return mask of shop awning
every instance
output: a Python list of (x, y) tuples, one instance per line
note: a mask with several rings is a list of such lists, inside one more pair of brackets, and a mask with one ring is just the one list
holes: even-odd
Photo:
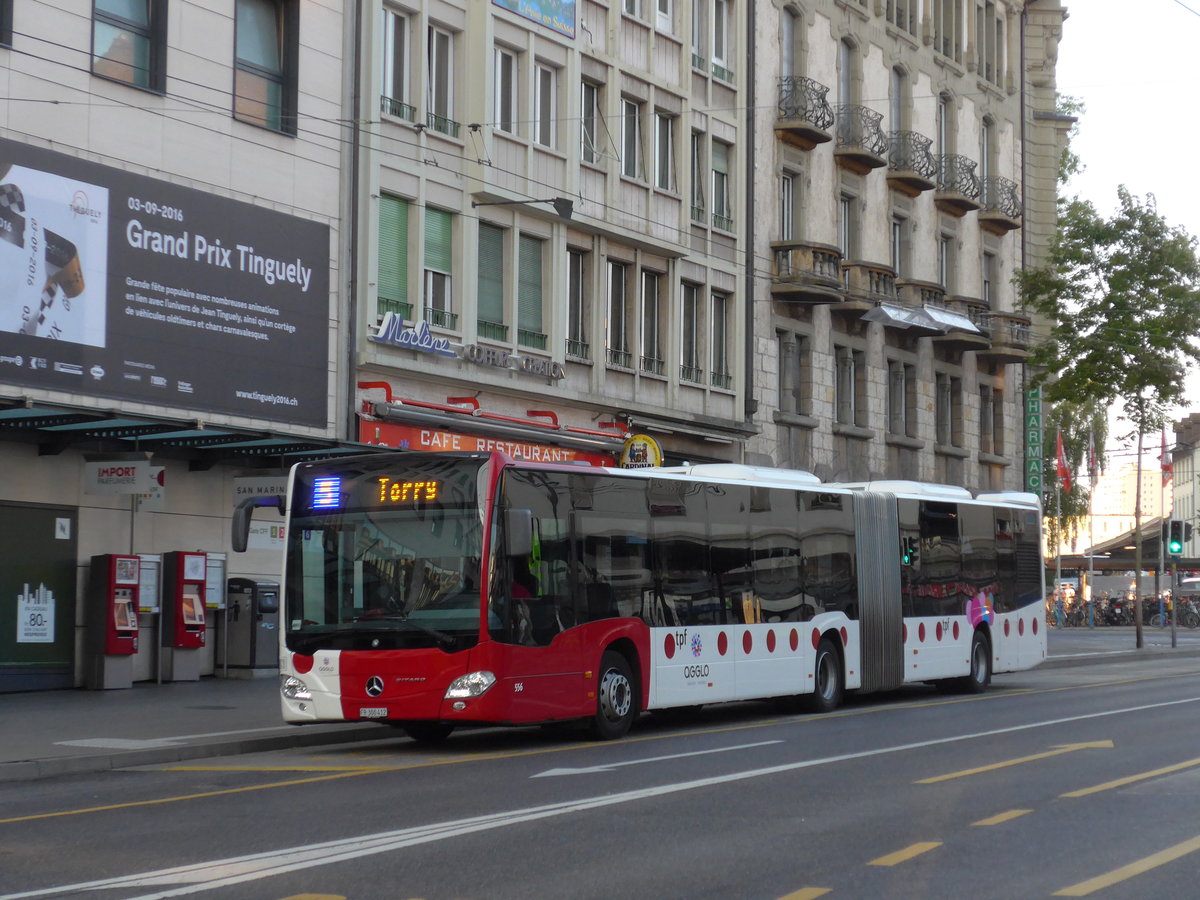
[(946, 330), (943, 326), (937, 323), (922, 309), (887, 303), (883, 303), (863, 314), (862, 318), (866, 321), (880, 322), (887, 327), (902, 329), (916, 328), (933, 333), (938, 333)]

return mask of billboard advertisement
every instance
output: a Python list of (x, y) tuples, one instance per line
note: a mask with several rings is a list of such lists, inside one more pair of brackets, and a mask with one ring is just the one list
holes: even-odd
[(328, 423), (329, 226), (0, 138), (0, 382), (319, 427)]

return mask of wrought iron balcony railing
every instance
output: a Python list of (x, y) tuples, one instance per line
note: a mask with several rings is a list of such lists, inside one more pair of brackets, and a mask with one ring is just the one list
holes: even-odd
[(886, 159), (889, 147), (888, 139), (881, 128), (882, 114), (863, 106), (855, 105), (842, 105), (837, 108), (836, 149), (862, 151), (881, 160)]
[(424, 311), (426, 320), (433, 326), (452, 330), (456, 330), (458, 326), (458, 314), (445, 310), (432, 307), (426, 306)]
[(938, 179), (938, 192), (959, 194), (972, 200), (978, 200), (980, 192), (980, 182), (976, 172), (977, 164), (964, 156), (946, 153), (939, 158)]
[(414, 106), (391, 97), (381, 96), (381, 110), (384, 114), (404, 119), (410, 121), (415, 121), (416, 110)]
[(909, 131), (894, 131), (889, 133), (889, 146), (888, 163), (890, 171), (911, 172), (931, 182), (935, 179), (938, 167), (931, 150), (932, 140), (918, 133)]
[(483, 338), (500, 341), (507, 341), (509, 330), (508, 325), (481, 319), (477, 321), (478, 335)]
[(1012, 219), (1020, 218), (1022, 210), (1017, 184), (1010, 179), (998, 176), (989, 176), (981, 180), (981, 209), (988, 212), (994, 212)]
[(448, 135), (454, 138), (459, 138), (460, 123), (449, 118), (429, 112), (426, 117), (426, 124), (429, 129)]
[(609, 365), (627, 369), (631, 368), (631, 352), (609, 347), (606, 350), (606, 360)]
[(704, 370), (696, 366), (688, 365), (681, 365), (679, 378), (681, 382), (697, 384), (702, 384), (704, 380)]
[(567, 356), (578, 359), (590, 359), (590, 343), (582, 340), (571, 339), (567, 339), (565, 351)]
[(779, 117), (783, 119), (805, 121), (823, 131), (829, 129), (834, 121), (834, 112), (827, 99), (829, 88), (806, 76), (784, 76), (779, 78), (779, 96), (778, 107)]
[(545, 350), (547, 346), (548, 336), (544, 333), (528, 329), (524, 329), (518, 328), (517, 332), (518, 342), (519, 346), (532, 349)]

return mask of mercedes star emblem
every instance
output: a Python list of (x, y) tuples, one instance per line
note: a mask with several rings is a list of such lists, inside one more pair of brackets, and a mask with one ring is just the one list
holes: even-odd
[(384, 692), (384, 682), (382, 678), (378, 676), (373, 676), (367, 680), (366, 689), (366, 693), (371, 697), (378, 697)]

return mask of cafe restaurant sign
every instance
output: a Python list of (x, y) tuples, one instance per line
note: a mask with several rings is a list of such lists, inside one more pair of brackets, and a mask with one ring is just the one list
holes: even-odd
[(460, 452), (500, 452), (526, 460), (544, 462), (580, 462), (600, 466), (613, 466), (614, 455), (601, 451), (589, 451), (515, 439), (497, 438), (423, 426), (364, 420), (360, 420), (360, 441), (369, 444), (410, 450)]

